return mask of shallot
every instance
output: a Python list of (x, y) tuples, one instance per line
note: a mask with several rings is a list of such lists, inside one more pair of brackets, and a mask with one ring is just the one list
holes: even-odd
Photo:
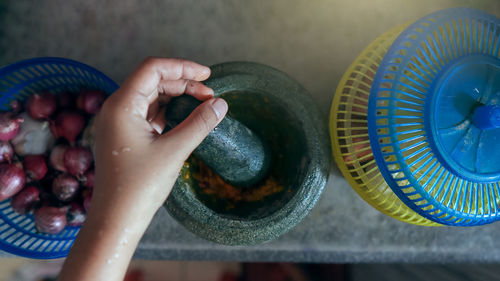
[(48, 169), (46, 162), (45, 157), (41, 155), (28, 155), (24, 157), (23, 163), (24, 169), (26, 173), (26, 175), (29, 180), (40, 180), (46, 176)]
[(23, 189), (12, 198), (11, 203), (12, 208), (18, 213), (22, 214), (26, 214), (27, 212), (31, 211), (40, 200), (40, 193), (38, 189), (34, 186), (29, 186)]
[(20, 117), (16, 117), (15, 114), (8, 112), (1, 112), (0, 115), (0, 141), (7, 141), (13, 139), (18, 133), (20, 129), (20, 125), (24, 120)]
[(80, 95), (77, 100), (77, 107), (82, 110), (90, 114), (94, 114), (98, 113), (105, 99), (105, 93), (99, 90), (93, 90), (89, 91), (84, 91)]
[(83, 205), (86, 212), (89, 212), (90, 207), (93, 193), (92, 194), (92, 190), (85, 190), (83, 193), (83, 199), (84, 197)]
[(26, 180), (25, 174), (22, 168), (15, 164), (8, 164), (4, 163), (0, 165), (0, 201), (10, 198), (16, 194), (24, 187)]
[(51, 151), (49, 161), (50, 161), (50, 165), (55, 169), (59, 171), (66, 172), (66, 169), (64, 163), (64, 155), (68, 146), (64, 145), (56, 145)]
[(85, 221), (91, 202), (95, 178), (93, 159), (95, 131), (93, 117), (101, 108), (106, 98), (106, 92), (99, 90), (82, 89), (78, 95), (67, 90), (55, 94), (45, 91), (30, 95), (26, 101), (9, 100), (10, 112), (0, 112), (0, 201), (11, 198), (10, 205), (15, 212), (23, 215), (33, 211), (36, 228), (40, 233), (57, 234), (67, 226), (79, 227)]
[(92, 188), (94, 187), (94, 183), (95, 173), (93, 169), (91, 169), (84, 173), (83, 178), (82, 176), (82, 181), (84, 186), (91, 189)]
[(79, 143), (80, 145), (81, 146), (90, 148), (94, 154), (95, 134), (95, 125), (94, 127), (95, 121), (94, 123), (95, 118), (91, 118), (93, 119), (90, 119), (82, 134), (82, 137)]
[(68, 172), (73, 175), (79, 177), (83, 175), (91, 166), (93, 161), (93, 157), (92, 153), (89, 149), (81, 147), (69, 147), (64, 154), (64, 164)]
[(52, 186), (52, 191), (55, 196), (60, 200), (64, 202), (67, 202), (71, 200), (75, 197), (77, 193), (79, 188), (79, 184), (76, 178), (68, 174), (62, 174), (54, 179)]
[(80, 203), (74, 202), (70, 204), (70, 206), (69, 210), (67, 214), (67, 224), (70, 226), (81, 226), (85, 220), (86, 219), (86, 215), (85, 211), (83, 207)]
[(76, 106), (80, 109), (88, 113), (92, 114), (96, 114), (101, 108), (102, 104), (106, 98), (106, 94), (102, 91), (98, 90), (94, 90), (92, 91), (84, 91), (80, 95), (76, 101)]
[(14, 150), (12, 146), (9, 142), (4, 141), (0, 141), (0, 162), (8, 162), (10, 163), (14, 155)]
[(48, 206), (42, 206), (42, 207), (34, 211), (35, 225), (37, 230), (43, 233), (52, 234), (56, 234), (62, 231), (65, 227), (67, 223), (66, 214), (66, 210), (63, 208), (59, 208)]
[(55, 112), (56, 108), (56, 98), (50, 92), (44, 92), (40, 95), (38, 94), (34, 94), (29, 97), (26, 106), (27, 111), (32, 118), (38, 120), (42, 119), (46, 119)]
[(55, 122), (51, 125), (51, 129), (53, 133), (56, 137), (63, 137), (67, 139), (70, 143), (74, 143), (77, 137), (82, 131), (85, 125), (85, 121), (84, 116), (80, 113), (76, 111), (63, 111), (56, 116)]

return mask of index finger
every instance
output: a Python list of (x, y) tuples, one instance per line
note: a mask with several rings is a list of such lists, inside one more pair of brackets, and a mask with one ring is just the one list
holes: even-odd
[(127, 79), (122, 87), (127, 91), (120, 91), (120, 94), (125, 98), (135, 97), (139, 95), (150, 101), (156, 97), (158, 93), (157, 90), (158, 84), (163, 80), (177, 80), (181, 79), (198, 81), (202, 81), (206, 79), (210, 76), (210, 68), (188, 60), (168, 58), (153, 58), (151, 57), (144, 60), (141, 64)]

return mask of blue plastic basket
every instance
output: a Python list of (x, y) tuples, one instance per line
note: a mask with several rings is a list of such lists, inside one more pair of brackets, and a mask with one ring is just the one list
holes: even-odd
[(499, 219), (500, 187), (500, 20), (494, 16), (477, 10), (462, 8), (453, 8), (433, 13), (417, 21), (400, 34), (388, 50), (377, 71), (371, 88), (368, 109), (368, 124), (370, 143), (378, 168), (393, 191), (405, 204), (424, 217), (436, 222), (447, 225), (466, 226), (490, 223)]
[[(45, 90), (56, 94), (65, 90), (78, 91), (84, 87), (104, 90), (108, 95), (114, 92), (118, 87), (116, 83), (99, 71), (87, 65), (69, 59), (48, 57), (46, 58), (36, 58), (24, 60), (4, 67), (0, 69), (0, 110), (8, 110), (10, 102), (14, 100), (23, 100), (30, 95)], [(63, 231), (55, 235), (39, 233), (35, 228), (33, 214), (21, 215), (16, 213), (10, 206), (10, 199), (0, 202), (0, 249), (13, 254), (30, 258), (43, 259), (61, 258), (67, 255), (80, 228), (67, 226)]]

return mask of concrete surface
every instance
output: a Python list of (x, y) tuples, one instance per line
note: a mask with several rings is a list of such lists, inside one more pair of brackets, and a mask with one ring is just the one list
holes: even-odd
[[(72, 58), (89, 64), (101, 70), (120, 83), (145, 56), (185, 57), (207, 65), (234, 60), (248, 60), (268, 64), (288, 73), (308, 89), (326, 118), (335, 88), (343, 72), (365, 46), (384, 31), (397, 24), (416, 19), (438, 9), (455, 6), (477, 7), (500, 17), (500, 1), (430, 0), (401, 1), (397, 0), (279, 1), (174, 1), (98, 0), (76, 1), (55, 0), (41, 1), (12, 0), (0, 2), (0, 66), (34, 56), (56, 56)], [(369, 206), (351, 189), (334, 166), (327, 187), (319, 203), (309, 216), (295, 229), (272, 243), (251, 247), (223, 247), (197, 238), (177, 223), (161, 208), (136, 252), (136, 257), (155, 259), (297, 261), (340, 262), (395, 262), (500, 261), (500, 240), (496, 237), (500, 230), (500, 223), (474, 228), (428, 228), (409, 225), (387, 217)]]

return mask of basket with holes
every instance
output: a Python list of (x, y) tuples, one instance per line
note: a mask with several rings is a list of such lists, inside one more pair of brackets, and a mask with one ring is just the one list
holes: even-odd
[[(67, 91), (77, 92), (84, 87), (101, 90), (109, 95), (117, 89), (118, 85), (98, 70), (76, 61), (60, 58), (35, 58), (18, 62), (4, 67), (0, 69), (0, 109), (8, 112), (12, 101), (17, 100), (22, 101), (30, 95), (44, 91), (50, 91), (53, 95)], [(74, 226), (67, 226), (57, 234), (45, 234), (36, 230), (33, 215), (29, 213), (25, 215), (18, 214), (11, 207), (10, 198), (0, 202), (0, 249), (13, 254), (31, 258), (46, 259), (65, 257), (68, 253), (78, 232), (80, 227)]]
[(431, 226), (447, 225), (458, 226), (469, 226), (490, 223), (498, 219), (498, 206), (500, 199), (500, 21), (497, 17), (478, 10), (463, 8), (452, 8), (430, 14), (413, 23), (394, 28), (372, 42), (351, 65), (342, 78), (335, 94), (330, 115), (330, 129), (334, 157), (341, 171), (355, 191), (372, 206), (391, 217), (413, 224)]

